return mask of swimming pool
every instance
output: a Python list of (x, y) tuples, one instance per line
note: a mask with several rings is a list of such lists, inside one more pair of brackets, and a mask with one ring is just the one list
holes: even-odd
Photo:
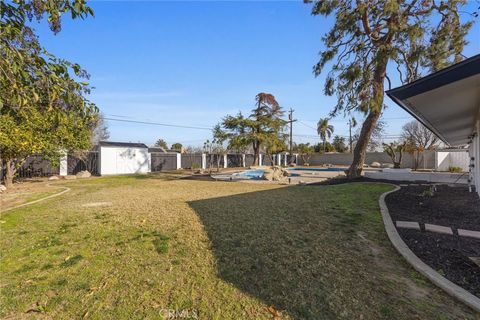
[(253, 170), (249, 170), (237, 173), (233, 173), (232, 176), (235, 177), (247, 179), (261, 179), (264, 173), (264, 170), (260, 169), (251, 169)]
[(286, 170), (295, 171), (308, 171), (327, 172), (338, 172), (346, 170), (345, 168), (327, 167), (329, 168), (316, 168), (300, 167), (296, 167), (294, 168), (289, 168)]
[[(234, 173), (233, 172), (232, 177), (240, 179), (250, 179), (257, 180), (262, 179), (264, 172), (264, 170), (262, 169), (250, 169), (252, 170), (247, 170), (242, 172)], [(290, 176), (300, 176), (299, 174), (295, 173), (290, 173)]]

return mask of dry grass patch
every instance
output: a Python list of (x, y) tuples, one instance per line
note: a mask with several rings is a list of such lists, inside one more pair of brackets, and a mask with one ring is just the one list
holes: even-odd
[(32, 201), (37, 200), (62, 191), (65, 189), (63, 188), (55, 187), (55, 184), (49, 184), (44, 180), (31, 180), (26, 182), (18, 183), (14, 184), (14, 186), (1, 194), (0, 199), (0, 211), (3, 210)]

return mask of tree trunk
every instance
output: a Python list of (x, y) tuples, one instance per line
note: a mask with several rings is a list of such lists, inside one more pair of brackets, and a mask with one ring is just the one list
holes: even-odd
[(6, 163), (6, 173), (4, 177), (4, 182), (5, 186), (7, 189), (13, 186), (13, 179), (16, 171), (14, 162), (11, 160), (7, 160)]
[(352, 163), (347, 172), (347, 177), (350, 179), (360, 177), (362, 172), (367, 148), (372, 134), (380, 116), (383, 108), (384, 94), (384, 82), (386, 74), (386, 69), (388, 61), (387, 55), (383, 52), (381, 52), (379, 61), (377, 62), (373, 78), (373, 96), (370, 102), (369, 112), (362, 126), (359, 138), (354, 150), (354, 158)]
[(405, 145), (404, 143), (404, 145), (400, 147), (399, 151), (399, 155), (398, 168), (401, 168), (401, 165), (403, 157), (403, 149)]
[(254, 158), (253, 165), (256, 166), (260, 165), (259, 164), (259, 146), (255, 143), (253, 144)]
[(381, 113), (380, 112), (370, 111), (362, 126), (362, 127), (358, 141), (354, 149), (354, 156), (353, 161), (347, 172), (347, 178), (352, 179), (358, 177), (360, 177), (363, 170), (363, 165), (364, 165), (367, 147), (372, 133), (373, 132)]

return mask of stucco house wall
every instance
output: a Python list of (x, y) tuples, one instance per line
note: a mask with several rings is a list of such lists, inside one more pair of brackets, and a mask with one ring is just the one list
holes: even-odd
[(473, 183), (475, 186), (477, 192), (480, 196), (480, 116), (479, 114), (479, 118), (476, 123), (476, 133), (473, 139), (469, 149), (470, 151), (470, 156), (473, 161), (471, 161), (473, 166), (472, 171), (472, 175), (471, 179), (473, 179)]

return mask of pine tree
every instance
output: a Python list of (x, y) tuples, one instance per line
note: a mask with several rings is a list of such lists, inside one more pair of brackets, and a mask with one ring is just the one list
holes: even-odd
[(359, 140), (354, 149), (354, 159), (348, 171), (348, 177), (353, 178), (361, 175), (366, 151), (370, 138), (384, 107), (384, 83), (390, 84), (388, 65), (394, 66), (402, 83), (408, 83), (418, 78), (424, 71), (435, 71), (463, 59), (462, 52), (466, 42), (465, 37), (473, 23), (460, 17), (461, 8), (466, 4), (467, 0), (449, 0), (443, 1), (425, 0), (421, 1), (383, 0), (322, 0), (310, 1), (306, 3), (313, 3), (312, 14), (335, 18), (334, 27), (322, 38), (325, 48), (320, 54), (320, 59), (314, 68), (315, 76), (320, 75), (327, 63), (332, 62), (325, 84), (324, 91), (327, 96), (337, 95), (337, 102), (331, 113), (332, 117), (341, 112), (348, 113), (358, 110), (366, 115), (360, 133)]

